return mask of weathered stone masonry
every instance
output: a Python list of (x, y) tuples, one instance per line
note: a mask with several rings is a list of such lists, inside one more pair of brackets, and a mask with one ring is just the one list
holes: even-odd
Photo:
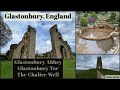
[(50, 28), (51, 41), (52, 45), (52, 49), (50, 53), (51, 55), (50, 54), (51, 58), (65, 58), (69, 59), (73, 58), (72, 50), (71, 49), (68, 43), (66, 42), (68, 41), (64, 41), (60, 32), (58, 32), (58, 30), (57, 25), (54, 25), (54, 26)]
[[(8, 58), (10, 60), (15, 59), (13, 58), (23, 59), (27, 58), (28, 59), (34, 58), (38, 58), (40, 57), (35, 57), (35, 53), (36, 39), (36, 31), (33, 27), (29, 26), (28, 25), (28, 29), (27, 31), (24, 35), (21, 41), (17, 44), (13, 44), (10, 46), (10, 50)], [(47, 58), (64, 58), (71, 59), (73, 58), (73, 54), (71, 49), (68, 43), (66, 42), (68, 41), (64, 41), (60, 32), (58, 32), (57, 25), (54, 25), (54, 26), (50, 28), (51, 41), (52, 45), (52, 50), (48, 52), (46, 52), (44, 57)]]
[(7, 59), (12, 60), (14, 58), (21, 58), (19, 59), (28, 58), (35, 58), (35, 48), (36, 44), (35, 46), (36, 42), (36, 31), (33, 27), (29, 26), (28, 25), (28, 30), (27, 31), (24, 35), (21, 41), (17, 44), (12, 44), (10, 47), (10, 49), (9, 58)]

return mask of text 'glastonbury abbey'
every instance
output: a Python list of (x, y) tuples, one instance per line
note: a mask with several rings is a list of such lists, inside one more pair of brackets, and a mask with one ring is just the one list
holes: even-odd
[(62, 79), (63, 77), (63, 59), (13, 59), (13, 78), (16, 79), (35, 79), (33, 78), (40, 79), (51, 79), (55, 78)]

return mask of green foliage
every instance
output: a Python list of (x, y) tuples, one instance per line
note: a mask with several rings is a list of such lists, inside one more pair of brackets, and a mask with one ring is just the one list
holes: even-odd
[(91, 15), (91, 17), (95, 17), (93, 18), (97, 19), (97, 14), (94, 12), (92, 12)]
[(88, 13), (86, 12), (85, 11), (84, 17), (88, 17)]
[(106, 21), (114, 22), (112, 21), (116, 20), (116, 13), (112, 12), (108, 20)]
[(5, 23), (2, 16), (0, 14), (0, 48), (4, 47), (6, 44), (7, 46), (7, 44), (12, 38), (12, 31), (9, 26)]
[(87, 26), (88, 22), (87, 18), (81, 18), (80, 20), (80, 24), (83, 26)]
[(105, 15), (105, 12), (101, 12), (102, 15)]
[(93, 11), (86, 11), (84, 12), (90, 13)]

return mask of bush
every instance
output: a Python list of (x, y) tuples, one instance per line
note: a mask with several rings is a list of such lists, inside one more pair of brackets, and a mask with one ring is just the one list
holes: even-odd
[(81, 18), (80, 20), (80, 24), (83, 26), (87, 26), (88, 22), (89, 21), (85, 18)]
[(92, 12), (91, 15), (91, 17), (95, 17), (93, 18), (97, 19), (97, 14), (94, 12)]
[(96, 21), (97, 20), (93, 17), (89, 17), (88, 19), (89, 23), (95, 23)]
[(110, 20), (115, 20), (116, 18), (116, 13), (112, 12), (110, 18)]
[(103, 12), (100, 14), (104, 15), (107, 13)]
[(86, 13), (85, 11), (84, 17), (87, 17), (88, 15), (87, 11)]

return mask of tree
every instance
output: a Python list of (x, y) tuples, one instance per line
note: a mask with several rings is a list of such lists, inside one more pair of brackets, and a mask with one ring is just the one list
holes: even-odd
[(80, 24), (83, 26), (87, 26), (88, 22), (89, 21), (85, 18), (81, 18), (80, 20)]
[(6, 53), (7, 56), (9, 56), (10, 51), (9, 49)]
[(2, 17), (0, 15), (0, 48), (5, 46), (12, 38), (12, 32), (8, 25), (5, 23), (4, 22)]
[(38, 56), (39, 52), (37, 49), (35, 54), (37, 54)]

